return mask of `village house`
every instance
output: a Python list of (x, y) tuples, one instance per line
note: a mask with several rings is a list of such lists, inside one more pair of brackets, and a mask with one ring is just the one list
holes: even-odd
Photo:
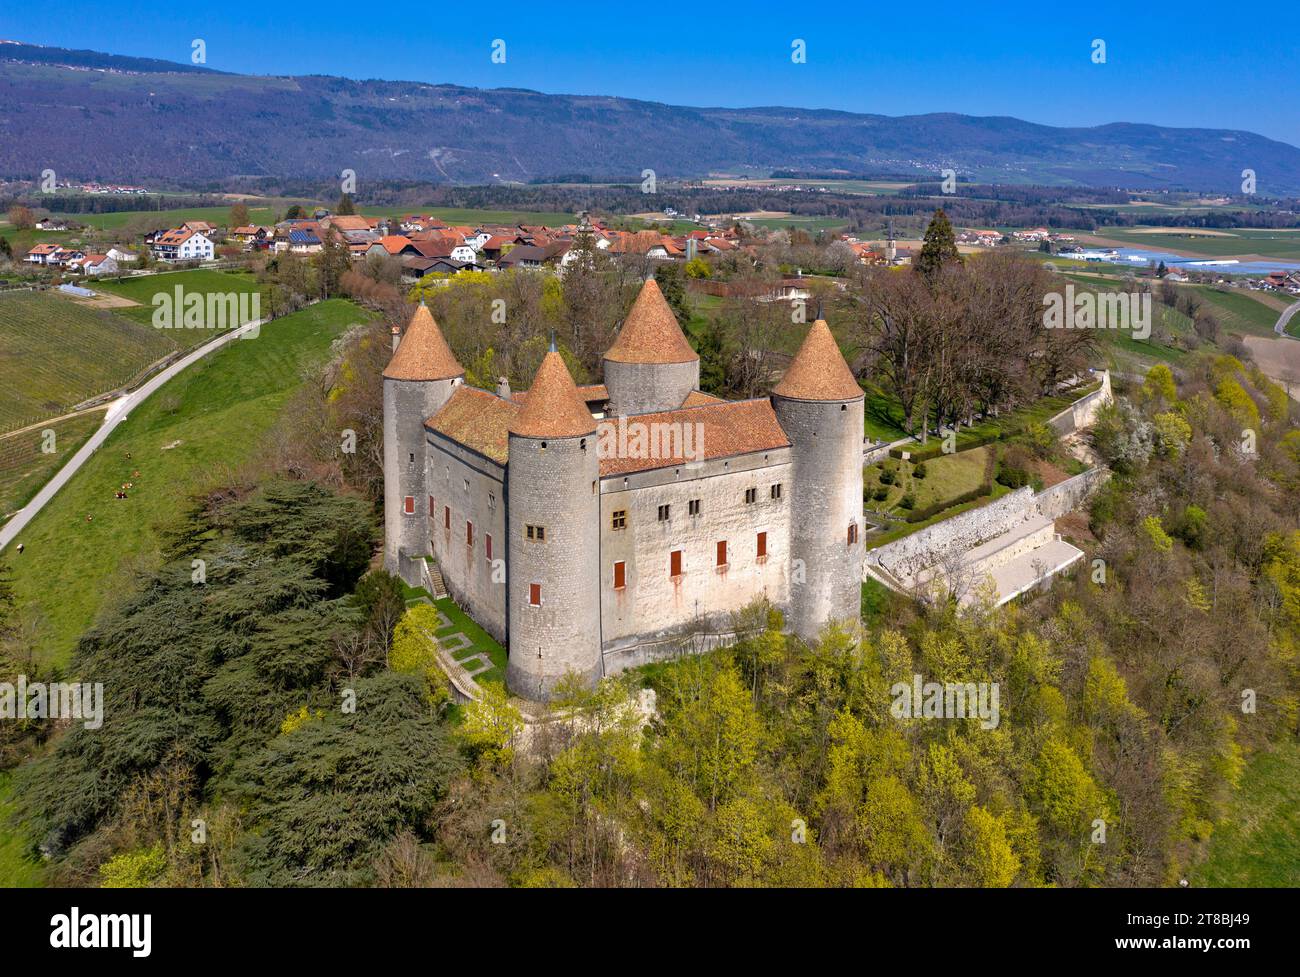
[(198, 231), (182, 227), (162, 232), (149, 244), (155, 259), (166, 262), (174, 262), (194, 260), (212, 260), (214, 256), (213, 241)]

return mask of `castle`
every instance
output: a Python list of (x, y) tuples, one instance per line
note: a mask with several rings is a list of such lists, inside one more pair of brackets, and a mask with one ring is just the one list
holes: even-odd
[(732, 613), (763, 597), (784, 611), (792, 631), (811, 639), (827, 621), (858, 617), (863, 558), (862, 525), (864, 397), (824, 320), (817, 320), (770, 397), (730, 402), (699, 391), (699, 361), (655, 282), (647, 280), (603, 361), (605, 384), (578, 387), (554, 346), (545, 356), (528, 391), (512, 393), (504, 379), (494, 393), (464, 384), (464, 372), (426, 306), (417, 309), (383, 373), (385, 510), (385, 567), (415, 585), (424, 582), (424, 558), (434, 556), (449, 593), (481, 626), (508, 647), (507, 684), (516, 695), (544, 701), (561, 678), (572, 672), (587, 681), (675, 653), (684, 635), (729, 638)]

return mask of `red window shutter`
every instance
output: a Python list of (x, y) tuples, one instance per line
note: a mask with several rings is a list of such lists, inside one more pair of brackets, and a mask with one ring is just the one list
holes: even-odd
[(415, 510), (415, 502), (413, 496), (408, 496), (404, 498), (404, 510), (406, 514), (413, 514)]
[(491, 534), (485, 534), (485, 542), (486, 560), (491, 561), (493, 557), (492, 548), (492, 538)]
[(670, 575), (674, 577), (682, 575), (682, 553), (679, 549), (678, 551), (672, 551), (670, 555)]
[(541, 602), (541, 585), (537, 583), (531, 583), (529, 591), (529, 603), (533, 606), (540, 606)]
[(473, 523), (469, 521), (466, 521), (466, 545), (472, 547), (474, 543), (474, 530)]
[(450, 526), (450, 511), (449, 507), (445, 506), (444, 509), (444, 528), (449, 530)]
[(436, 504), (433, 496), (428, 496), (428, 515), (432, 517), (436, 516)]
[(766, 532), (761, 532), (757, 534), (757, 557), (765, 557), (767, 554), (767, 536)]
[(727, 541), (717, 541), (717, 552), (716, 565), (720, 567), (727, 564)]
[(613, 572), (613, 585), (615, 589), (623, 589), (626, 585), (626, 570), (624, 561), (618, 561), (614, 563)]

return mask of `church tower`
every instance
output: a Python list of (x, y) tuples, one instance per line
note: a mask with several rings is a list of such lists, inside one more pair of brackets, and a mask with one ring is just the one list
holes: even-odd
[(682, 405), (687, 395), (699, 387), (699, 358), (688, 342), (656, 281), (652, 278), (645, 281), (611, 348), (604, 354), (604, 381), (609, 393), (609, 413), (615, 416), (677, 409)]
[(859, 618), (862, 570), (864, 396), (824, 319), (816, 320), (772, 396), (773, 408), (792, 446), (790, 626), (804, 639), (814, 639), (826, 621)]
[(427, 306), (421, 303), (394, 349), (394, 353), (383, 373), (385, 569), (404, 578), (408, 584), (419, 585), (420, 578), (408, 561), (430, 553), (428, 507), (425, 420), (441, 408), (464, 378), (464, 369), (456, 359)]
[(599, 560), (600, 539), (599, 472), (595, 421), (584, 403), (560, 354), (552, 347), (539, 368), (524, 404), (510, 424), (508, 436), (508, 517), (507, 532), (508, 654), (507, 683), (512, 692), (536, 702), (548, 699), (559, 679), (572, 672), (591, 685), (603, 675), (600, 635)]

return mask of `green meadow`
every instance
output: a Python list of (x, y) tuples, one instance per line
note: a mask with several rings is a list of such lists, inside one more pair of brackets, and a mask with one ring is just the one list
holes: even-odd
[[(369, 315), (346, 300), (330, 300), (262, 326), (259, 337), (235, 341), (186, 370), (138, 407), (23, 533), (26, 550), (20, 557), (8, 552), (18, 605), (35, 609), (40, 615), (39, 651), (46, 662), (65, 667), (79, 635), (91, 625), (107, 597), (128, 587), (134, 570), (148, 568), (158, 559), (157, 527), (182, 513), (188, 494), (225, 477), (250, 460), (309, 368), (324, 361), (334, 338)], [(128, 482), (127, 499), (116, 499), (113, 494)]]

